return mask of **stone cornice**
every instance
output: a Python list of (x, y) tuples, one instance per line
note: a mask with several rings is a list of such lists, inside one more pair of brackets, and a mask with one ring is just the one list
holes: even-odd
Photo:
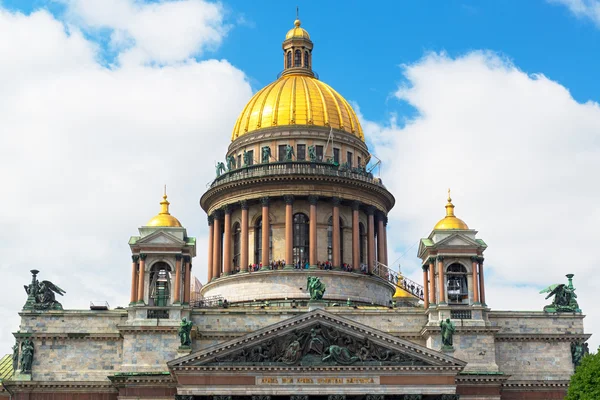
[(151, 332), (172, 332), (177, 333), (179, 326), (147, 326), (143, 325), (139, 326), (125, 325), (118, 325), (117, 327), (121, 333), (128, 333)]
[(109, 393), (116, 393), (117, 390), (110, 381), (22, 381), (4, 380), (1, 384), (17, 392), (68, 392), (92, 392), (96, 393), (100, 392)]
[(176, 383), (173, 377), (170, 373), (167, 372), (163, 373), (141, 373), (123, 374), (108, 376), (108, 379), (113, 383), (115, 387), (124, 387), (131, 384), (136, 384), (136, 386), (153, 386), (157, 384), (164, 385), (166, 384), (169, 387), (175, 387)]
[(435, 372), (441, 374), (453, 375), (461, 371), (465, 367), (461, 366), (383, 366), (343, 366), (339, 365), (329, 366), (304, 366), (244, 365), (218, 366), (213, 365), (209, 366), (192, 366), (172, 367), (179, 374), (183, 374), (195, 371), (210, 372), (217, 374), (224, 372), (238, 372), (242, 371), (247, 372), (257, 371), (280, 372), (293, 372), (300, 373), (313, 372), (311, 373), (320, 372), (333, 373), (340, 372), (344, 373), (353, 372), (390, 372), (408, 374), (416, 374), (426, 372)]
[(530, 381), (524, 380), (509, 380), (502, 385), (503, 389), (512, 389), (535, 388), (566, 388), (570, 385), (568, 380), (534, 380)]
[(495, 335), (495, 342), (511, 342), (515, 341), (522, 342), (526, 341), (537, 342), (576, 342), (588, 340), (591, 336), (591, 334), (553, 334), (543, 333), (535, 334), (531, 333), (527, 334), (520, 334), (510, 333), (504, 334), (500, 333)]
[(39, 339), (52, 339), (75, 340), (120, 340), (123, 338), (119, 332), (96, 333), (66, 332), (55, 333), (49, 332), (17, 332), (13, 334), (15, 338), (26, 338), (24, 337)]
[(585, 315), (581, 313), (569, 313), (565, 312), (557, 313), (549, 313), (542, 311), (503, 311), (496, 310), (488, 312), (488, 316), (490, 319), (499, 318), (546, 318), (550, 317), (555, 318), (570, 318), (581, 319), (585, 318)]
[[(456, 326), (456, 334), (496, 334), (500, 331), (500, 327), (480, 326)], [(441, 332), (441, 327), (436, 325), (432, 326), (424, 326), (420, 333), (424, 337), (428, 337), (432, 332), (436, 334)]]
[(475, 383), (479, 385), (482, 384), (500, 384), (508, 380), (512, 376), (501, 373), (487, 373), (483, 372), (478, 374), (477, 372), (466, 373), (462, 372), (461, 374), (457, 375), (455, 379), (457, 384), (464, 384)]

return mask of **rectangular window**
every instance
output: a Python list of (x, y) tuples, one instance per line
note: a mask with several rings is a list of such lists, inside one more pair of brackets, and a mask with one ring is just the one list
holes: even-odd
[(237, 156), (237, 168), (241, 168), (242, 166), (242, 156), (241, 154)]
[(347, 162), (349, 167), (352, 167), (353, 163), (353, 153), (349, 151), (347, 153)]
[(278, 161), (281, 162), (285, 161), (286, 145), (279, 145), (278, 148)]
[(357, 157), (357, 166), (360, 167), (362, 166), (361, 159), (361, 157)]
[(247, 152), (248, 154), (248, 158), (249, 158), (248, 162), (248, 166), (249, 166), (253, 165), (254, 161), (253, 150), (251, 150)]
[(335, 148), (334, 147), (333, 152), (334, 163), (339, 164), (340, 162), (340, 149)]
[(317, 161), (323, 161), (323, 146), (321, 146), (317, 145), (316, 147), (315, 145)]
[(304, 144), (298, 144), (297, 147), (297, 153), (296, 157), (298, 161), (304, 161), (306, 158), (306, 145)]

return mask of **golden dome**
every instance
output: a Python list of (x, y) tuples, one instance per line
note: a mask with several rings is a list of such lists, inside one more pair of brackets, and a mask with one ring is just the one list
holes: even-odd
[(415, 298), (415, 296), (403, 289), (398, 286), (396, 286), (396, 290), (393, 296), (394, 299), (399, 298)]
[(442, 219), (435, 225), (434, 230), (447, 230), (454, 229), (467, 230), (469, 229), (466, 223), (454, 215), (454, 205), (452, 204), (452, 200), (450, 196), (450, 189), (448, 189), (448, 202), (445, 207), (446, 209), (446, 216)]
[(247, 104), (237, 120), (232, 135), (232, 141), (245, 134), (264, 128), (279, 126), (300, 125), (306, 125), (326, 127), (332, 127), (352, 134), (364, 141), (364, 135), (358, 117), (348, 102), (332, 88), (328, 85), (309, 75), (303, 74), (290, 73), (281, 77), (255, 94)]
[(294, 22), (294, 28), (290, 29), (287, 33), (286, 36), (286, 40), (294, 38), (302, 38), (309, 39), (310, 41), (310, 36), (306, 30), (300, 27), (301, 23), (302, 22), (298, 19), (297, 18)]
[(160, 202), (161, 208), (160, 213), (151, 219), (145, 226), (162, 227), (182, 227), (181, 223), (174, 216), (170, 215), (169, 210), (169, 202), (167, 201), (166, 188), (163, 196), (163, 200)]

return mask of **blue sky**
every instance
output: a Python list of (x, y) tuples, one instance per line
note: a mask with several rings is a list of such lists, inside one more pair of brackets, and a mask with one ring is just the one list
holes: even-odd
[[(9, 328), (0, 330), (0, 346), (9, 347), (24, 297), (20, 287), (29, 280), (28, 270), (34, 266), (68, 292), (63, 302), (67, 308), (86, 308), (90, 300), (108, 300), (112, 306), (127, 304), (129, 260), (128, 237), (157, 212), (163, 185), (168, 184), (172, 211), (199, 241), (194, 273), (203, 282), (206, 278), (206, 216), (197, 201), (214, 175), (214, 162), (223, 159), (235, 120), (253, 92), (275, 80), (282, 67), (281, 44), (299, 5), (302, 24), (314, 40), (313, 65), (321, 78), (359, 108), (370, 151), (383, 160), (382, 179), (398, 201), (389, 216), (389, 260), (399, 259), (404, 272), (413, 280), (421, 280), (415, 245), (443, 215), (447, 187), (451, 187), (457, 214), (486, 241), (486, 292), (493, 309), (541, 309), (545, 303), (538, 291), (573, 272), (590, 331), (600, 332), (600, 311), (591, 310), (600, 280), (596, 258), (581, 261), (600, 224), (600, 188), (595, 185), (600, 164), (600, 55), (600, 0), (410, 1), (236, 1), (170, 0), (147, 2), (131, 0), (0, 0), (0, 129), (9, 132), (0, 148), (0, 164), (7, 196), (0, 211), (0, 253), (0, 274), (10, 280), (5, 286), (15, 288), (0, 310), (0, 318)], [(30, 247), (32, 231), (41, 241)]]

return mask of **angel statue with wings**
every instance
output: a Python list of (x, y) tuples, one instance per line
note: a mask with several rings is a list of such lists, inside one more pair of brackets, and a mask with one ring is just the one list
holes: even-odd
[(581, 312), (581, 310), (576, 299), (575, 289), (572, 282), (573, 274), (567, 274), (568, 282), (567, 284), (554, 284), (541, 291), (540, 294), (547, 293), (546, 299), (555, 296), (551, 304), (544, 307), (544, 312)]
[(25, 290), (28, 295), (28, 299), (25, 308), (41, 310), (62, 310), (63, 308), (61, 303), (56, 300), (56, 294), (63, 296), (66, 292), (51, 282), (45, 280), (40, 282), (36, 278), (36, 276), (39, 271), (35, 270), (31, 270), (33, 276), (31, 285), (24, 285)]

